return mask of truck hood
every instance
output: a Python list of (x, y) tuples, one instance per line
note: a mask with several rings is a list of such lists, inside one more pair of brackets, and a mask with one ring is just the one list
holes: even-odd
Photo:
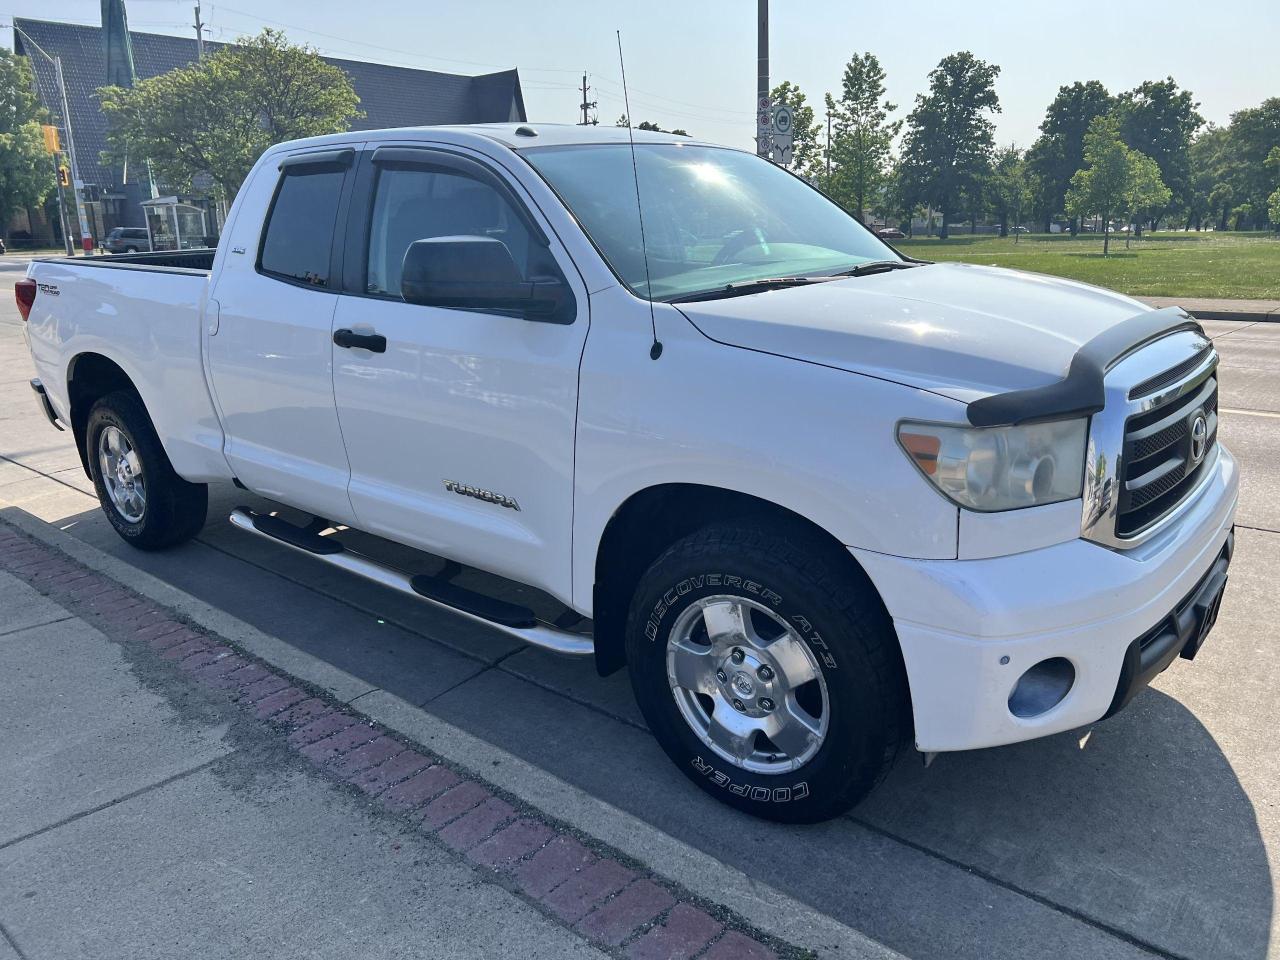
[(678, 304), (679, 308), (704, 335), (723, 343), (861, 373), (925, 389), (965, 402), (1001, 392), (1039, 387), (1061, 379), (1078, 349), (1109, 326), (1151, 309), (1137, 300), (1088, 285), (1038, 274), (958, 263), (939, 263), (916, 268), (781, 289), (727, 299)]

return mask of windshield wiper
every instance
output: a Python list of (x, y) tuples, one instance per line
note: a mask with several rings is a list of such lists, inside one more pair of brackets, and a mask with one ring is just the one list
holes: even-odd
[(841, 274), (840, 276), (855, 277), (901, 269), (913, 268), (924, 264), (920, 262), (896, 260), (878, 260), (860, 264)]
[(731, 283), (720, 287), (679, 296), (666, 301), (670, 303), (678, 303), (727, 298), (786, 287), (804, 285), (834, 280), (837, 276), (796, 276), (794, 277), (777, 277)]

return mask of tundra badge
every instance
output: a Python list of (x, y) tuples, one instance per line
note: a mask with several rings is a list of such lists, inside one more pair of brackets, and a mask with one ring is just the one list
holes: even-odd
[(487, 490), (462, 484), (446, 479), (442, 481), (446, 489), (457, 494), (470, 497), (519, 511), (520, 507), (513, 498)]

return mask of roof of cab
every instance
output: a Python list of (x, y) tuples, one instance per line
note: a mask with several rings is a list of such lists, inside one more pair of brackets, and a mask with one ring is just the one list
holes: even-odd
[[(628, 130), (624, 127), (543, 123), (495, 123), (491, 124), (440, 125), (356, 131), (292, 141), (275, 145), (269, 152), (357, 141), (401, 140), (454, 135), (462, 144), (472, 137), (480, 137), (515, 150), (532, 147), (583, 144), (625, 143), (629, 141)], [(681, 135), (633, 129), (636, 143), (704, 144), (705, 142)]]

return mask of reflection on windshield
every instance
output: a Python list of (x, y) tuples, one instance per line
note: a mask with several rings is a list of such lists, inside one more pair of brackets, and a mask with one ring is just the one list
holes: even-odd
[(635, 152), (649, 263), (647, 282), (629, 145), (622, 143), (530, 148), (521, 153), (556, 190), (618, 276), (637, 294), (663, 300), (772, 277), (810, 276), (844, 271), (864, 262), (899, 258), (870, 232), (827, 198), (765, 159), (734, 150), (687, 144), (636, 144)]

